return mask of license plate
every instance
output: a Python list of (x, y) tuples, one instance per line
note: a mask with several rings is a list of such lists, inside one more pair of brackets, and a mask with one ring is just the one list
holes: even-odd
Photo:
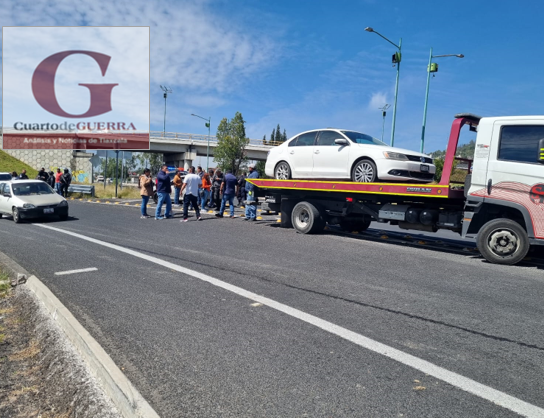
[(425, 165), (421, 164), (423, 165), (420, 165), (420, 171), (423, 172), (429, 172), (429, 166)]
[(54, 209), (52, 208), (45, 208), (44, 210), (44, 214), (49, 214), (54, 213)]

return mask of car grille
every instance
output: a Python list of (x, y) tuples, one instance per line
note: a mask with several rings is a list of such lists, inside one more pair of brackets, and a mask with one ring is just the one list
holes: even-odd
[(431, 180), (434, 178), (434, 174), (419, 172), (410, 171), (409, 174), (409, 176), (416, 179), (427, 180)]
[(42, 209), (51, 208), (55, 208), (59, 205), (54, 204), (56, 205), (42, 205), (36, 207)]
[(410, 161), (414, 161), (427, 163), (432, 164), (433, 162), (432, 158), (426, 157), (424, 157), (424, 161), (421, 160), (422, 157), (410, 155), (406, 155), (406, 156)]

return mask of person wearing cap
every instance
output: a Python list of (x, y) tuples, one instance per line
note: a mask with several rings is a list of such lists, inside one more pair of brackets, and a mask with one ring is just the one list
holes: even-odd
[[(245, 211), (245, 216), (244, 220), (252, 221), (256, 221), (257, 207), (257, 203), (255, 195), (255, 186), (247, 180), (245, 184), (245, 189), (247, 193), (247, 199)], [(255, 166), (256, 165), (252, 164), (248, 166), (249, 172), (247, 179), (254, 179), (259, 178), (259, 173), (255, 170)]]
[(48, 172), (49, 176), (46, 181), (49, 186), (54, 189), (55, 187), (55, 181), (54, 172), (52, 171)]

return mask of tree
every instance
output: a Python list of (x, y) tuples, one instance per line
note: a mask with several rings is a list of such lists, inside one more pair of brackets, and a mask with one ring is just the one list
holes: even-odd
[(258, 161), (255, 165), (255, 169), (258, 173), (260, 178), (267, 178), (265, 171), (265, 167), (266, 163), (265, 161)]
[(263, 138), (262, 142), (263, 140), (263, 145), (267, 145), (266, 134), (265, 136), (264, 134)]
[(156, 174), (160, 170), (164, 160), (163, 154), (151, 153), (140, 153), (137, 158), (140, 166), (143, 168), (149, 168), (152, 174)]
[(245, 149), (249, 142), (249, 138), (246, 137), (245, 130), (245, 122), (240, 112), (236, 112), (235, 116), (230, 120), (223, 118), (220, 123), (217, 130), (217, 146), (214, 153), (214, 159), (223, 170), (232, 169), (233, 174), (237, 174), (242, 164), (248, 160), (245, 154)]
[(287, 140), (287, 136), (286, 131), (284, 128), (281, 140), (282, 143), (286, 141)]
[(271, 134), (270, 143), (273, 144), (275, 143), (276, 139), (276, 131), (274, 128)]

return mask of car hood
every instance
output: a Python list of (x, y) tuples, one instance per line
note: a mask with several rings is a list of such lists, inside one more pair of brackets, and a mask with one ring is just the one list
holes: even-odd
[(377, 151), (384, 152), (388, 151), (389, 152), (395, 152), (410, 155), (422, 157), (433, 158), (428, 155), (416, 151), (388, 146), (381, 146), (361, 144), (356, 144), (360, 147), (367, 148), (371, 148)]
[(28, 203), (32, 204), (36, 206), (42, 206), (55, 205), (61, 203), (65, 199), (59, 195), (55, 193), (56, 194), (42, 195), (18, 196), (14, 196), (24, 203)]

